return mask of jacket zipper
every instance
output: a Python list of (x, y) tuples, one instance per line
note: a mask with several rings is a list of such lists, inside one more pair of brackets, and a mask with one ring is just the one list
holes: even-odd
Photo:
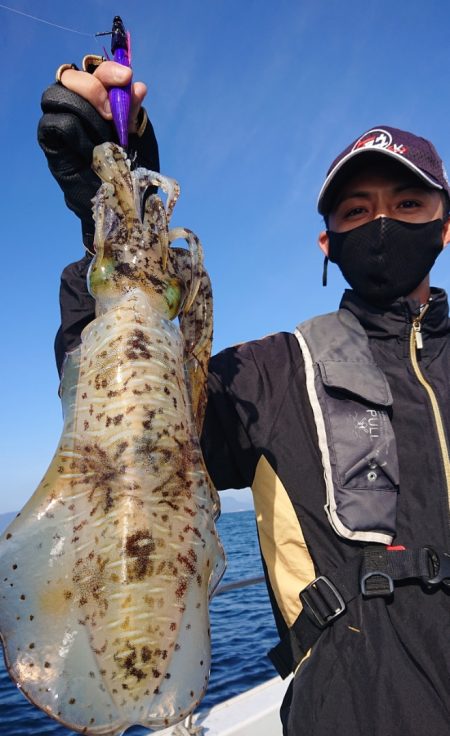
[(422, 373), (417, 358), (417, 351), (423, 348), (423, 340), (421, 332), (421, 324), (422, 320), (429, 308), (429, 303), (422, 308), (419, 315), (413, 319), (410, 337), (410, 355), (412, 364), (416, 377), (427, 393), (430, 400), (435, 421), (444, 469), (447, 489), (448, 507), (450, 512), (450, 463), (448, 447), (442, 417), (436, 395), (432, 387), (425, 378)]

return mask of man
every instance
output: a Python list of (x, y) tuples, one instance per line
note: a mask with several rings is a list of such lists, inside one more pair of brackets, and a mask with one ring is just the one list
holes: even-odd
[[(409, 736), (442, 736), (447, 733), (450, 714), (450, 557), (450, 463), (448, 454), (450, 350), (448, 308), (445, 292), (430, 288), (428, 272), (450, 237), (448, 214), (450, 190), (440, 158), (430, 142), (406, 132), (386, 127), (369, 131), (349, 146), (332, 164), (319, 197), (319, 209), (328, 226), (318, 239), (326, 258), (337, 263), (353, 289), (345, 292), (339, 312), (301, 324), (295, 334), (282, 333), (221, 352), (210, 361), (209, 402), (201, 441), (207, 466), (217, 489), (252, 487), (261, 549), (274, 613), (282, 642), (270, 655), (283, 675), (296, 671), (281, 711), (286, 736), (390, 736), (399, 732)], [(94, 316), (77, 265), (66, 270), (62, 293), (62, 328), (59, 334), (59, 354), (78, 343), (80, 327)], [(104, 62), (92, 76), (66, 68), (60, 83), (90, 100), (101, 114), (109, 84), (116, 84), (114, 66)], [(75, 161), (79, 143), (72, 138), (58, 155), (48, 123), (44, 114), (39, 135), (52, 167), (70, 205), (88, 223), (88, 213), (79, 209), (80, 195), (66, 184), (67, 150)], [(44, 94), (43, 111), (68, 105)], [(69, 114), (81, 119), (83, 101), (73, 101)]]

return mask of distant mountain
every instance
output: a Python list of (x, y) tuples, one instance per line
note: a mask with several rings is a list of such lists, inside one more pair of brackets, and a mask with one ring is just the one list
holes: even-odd
[(0, 514), (0, 533), (4, 532), (3, 531), (16, 516), (18, 512), (6, 512), (8, 513)]
[(253, 504), (251, 500), (244, 498), (241, 500), (232, 497), (222, 496), (221, 499), (221, 509), (222, 513), (230, 513), (244, 511), (253, 510)]

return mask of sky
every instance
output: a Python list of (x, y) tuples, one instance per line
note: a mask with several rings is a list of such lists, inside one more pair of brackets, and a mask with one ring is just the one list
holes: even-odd
[[(448, 29), (450, 25), (450, 4), (437, 0), (293, 0), (130, 0), (126, 3), (92, 0), (62, 3), (56, 0), (9, 0), (8, 6), (82, 33), (71, 33), (0, 8), (3, 48), (0, 81), (0, 134), (3, 165), (1, 194), (3, 303), (0, 314), (2, 342), (0, 376), (2, 387), (0, 513), (19, 509), (35, 490), (56, 449), (62, 426), (52, 342), (59, 323), (58, 289), (61, 269), (83, 255), (78, 219), (66, 209), (61, 192), (51, 176), (36, 139), (41, 93), (53, 80), (56, 68), (63, 62), (80, 62), (85, 53), (101, 51), (93, 33), (110, 29), (113, 15), (120, 14), (132, 36), (134, 79), (147, 82), (149, 89), (146, 106), (158, 136), (162, 172), (179, 180), (182, 193), (171, 224), (189, 227), (200, 237), (213, 284), (215, 304), (215, 350), (281, 330), (291, 330), (303, 319), (337, 308), (345, 284), (334, 265), (330, 266), (328, 288), (321, 286), (322, 258), (315, 242), (323, 224), (316, 210), (316, 199), (328, 166), (337, 154), (364, 131), (384, 124), (407, 129), (431, 139), (450, 169), (450, 140), (448, 132)], [(432, 284), (450, 288), (449, 254), (442, 254), (433, 272)]]

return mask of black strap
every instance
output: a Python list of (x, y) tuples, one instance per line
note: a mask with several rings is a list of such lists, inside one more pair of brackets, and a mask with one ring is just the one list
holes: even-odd
[[(292, 626), (278, 644), (268, 652), (268, 656), (280, 675), (284, 679), (295, 670), (296, 666), (318, 639), (325, 627), (331, 623), (339, 614), (332, 616), (323, 626), (316, 615), (312, 614), (315, 604), (320, 596), (324, 601), (325, 581), (330, 582), (339, 593), (345, 605), (359, 593), (359, 573), (361, 565), (361, 554), (359, 553), (341, 567), (333, 571), (331, 575), (317, 577), (306, 589), (300, 592), (300, 598), (304, 607)], [(322, 584), (317, 586), (319, 579)], [(332, 606), (329, 611), (332, 615)], [(345, 606), (341, 612), (345, 611)]]
[(363, 562), (361, 570), (360, 583), (361, 592), (365, 598), (393, 593), (393, 582), (410, 579), (424, 582), (428, 580), (433, 569), (433, 564), (429, 554), (430, 548), (426, 547), (414, 549), (378, 548), (370, 546), (363, 550)]
[(282, 639), (268, 654), (270, 659), (283, 679), (293, 672), (301, 660), (318, 639), (325, 628), (332, 624), (334, 620), (345, 612), (347, 604), (361, 593), (363, 597), (386, 596), (392, 595), (394, 588), (394, 582), (409, 580), (427, 585), (450, 584), (450, 556), (446, 553), (439, 552), (430, 547), (407, 550), (401, 547), (397, 548), (369, 546), (361, 550), (348, 561), (328, 574), (319, 576), (299, 594), (303, 607), (295, 622)]

